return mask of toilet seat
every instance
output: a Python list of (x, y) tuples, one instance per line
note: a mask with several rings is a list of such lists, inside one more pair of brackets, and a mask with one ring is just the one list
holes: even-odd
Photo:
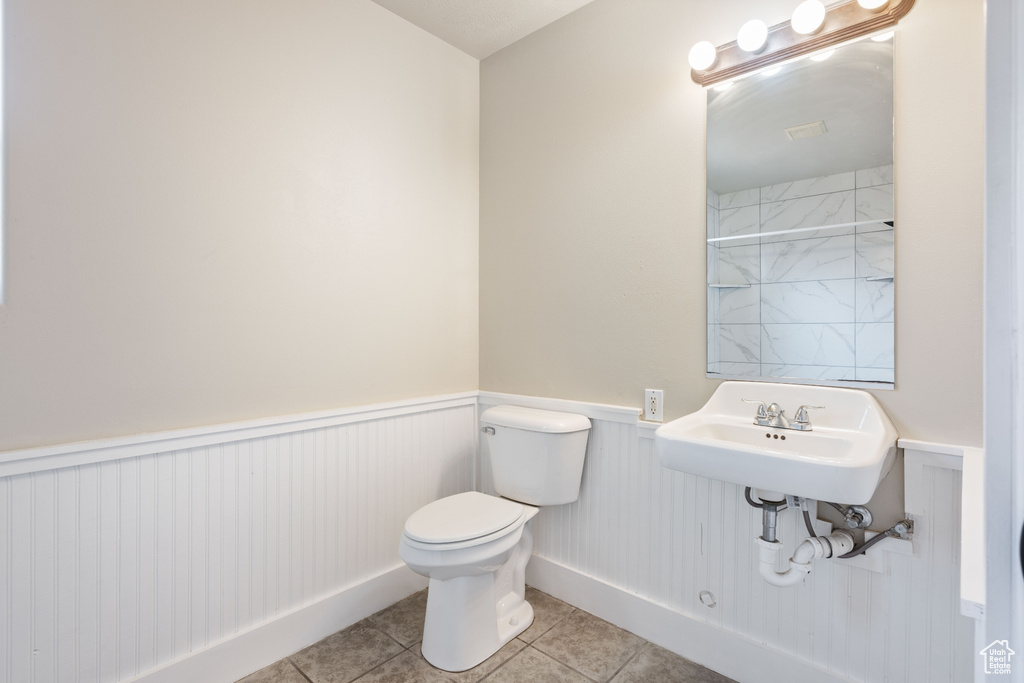
[(412, 547), (428, 550), (452, 550), (484, 544), (513, 532), (525, 521), (526, 506), (520, 503), (477, 492), (465, 492), (435, 501), (421, 508), (408, 518), (404, 528), (403, 541)]

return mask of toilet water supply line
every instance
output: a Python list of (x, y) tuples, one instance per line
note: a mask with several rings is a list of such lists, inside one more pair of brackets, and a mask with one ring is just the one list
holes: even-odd
[[(856, 548), (853, 534), (843, 530), (835, 531), (827, 536), (816, 536), (814, 532), (804, 499), (798, 499), (810, 537), (806, 539), (797, 547), (789, 561), (789, 568), (782, 572), (776, 570), (777, 562), (782, 552), (782, 543), (776, 539), (776, 514), (788, 506), (786, 501), (755, 503), (750, 495), (750, 486), (745, 489), (745, 497), (750, 506), (763, 509), (763, 535), (754, 540), (759, 547), (760, 563), (760, 573), (769, 584), (780, 587), (786, 587), (798, 584), (811, 572), (813, 559), (841, 558), (845, 559), (855, 557), (883, 539), (892, 536), (904, 537), (912, 528), (912, 522), (905, 519)], [(839, 506), (829, 503), (842, 512)]]

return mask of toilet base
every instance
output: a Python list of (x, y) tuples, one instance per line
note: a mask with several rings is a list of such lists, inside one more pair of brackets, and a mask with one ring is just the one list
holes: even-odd
[(422, 647), (423, 657), (436, 668), (453, 672), (463, 671), (477, 666), (529, 627), (534, 619), (533, 607), (525, 600), (525, 569), (532, 551), (532, 535), (527, 524), (520, 541), (505, 564), (495, 572), (444, 580), (430, 579)]

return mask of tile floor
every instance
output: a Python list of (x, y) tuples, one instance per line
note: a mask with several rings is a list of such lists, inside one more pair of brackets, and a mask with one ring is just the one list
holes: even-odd
[(651, 682), (736, 683), (732, 680), (674, 654), (575, 607), (528, 586), (527, 599), (536, 611), (533, 625), (483, 663), (470, 670), (454, 674), (434, 668), (419, 654), (427, 591), (421, 591), (274, 664), (244, 678), (239, 683), (464, 683), (533, 683), (551, 681), (574, 683), (646, 683)]

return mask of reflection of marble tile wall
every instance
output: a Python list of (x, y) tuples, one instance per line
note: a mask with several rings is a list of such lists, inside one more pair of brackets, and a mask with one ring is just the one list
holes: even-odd
[[(709, 286), (707, 300), (707, 317), (708, 335), (707, 340), (709, 372), (720, 372), (720, 360), (717, 323), (719, 322), (719, 290)], [(709, 188), (707, 194), (707, 238), (713, 238), (719, 236), (719, 199), (717, 194)], [(708, 243), (707, 250), (707, 280), (709, 284), (718, 282), (720, 277), (720, 266), (716, 247)]]
[(894, 270), (894, 229), (881, 224), (779, 235), (760, 235), (777, 231), (880, 219), (892, 220), (894, 213), (892, 165), (717, 195), (708, 190), (708, 238), (748, 235), (752, 237), (708, 245), (708, 284), (749, 285), (735, 288), (708, 287), (708, 372), (739, 376), (794, 377), (833, 380), (894, 381), (894, 282)]

